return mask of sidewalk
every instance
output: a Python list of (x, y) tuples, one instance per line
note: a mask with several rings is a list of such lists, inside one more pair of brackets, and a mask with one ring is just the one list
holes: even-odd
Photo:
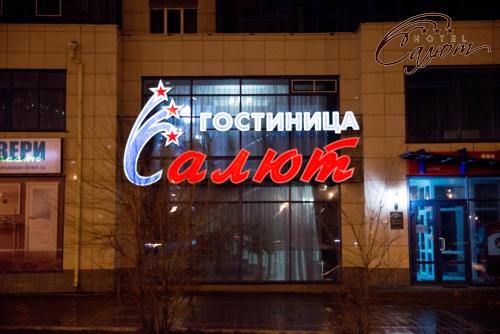
[[(375, 306), (372, 314), (376, 332), (389, 333), (500, 333), (500, 324), (497, 319), (500, 312), (500, 289), (477, 288), (457, 289), (411, 287), (407, 289), (387, 290), (378, 291), (375, 298), (379, 305)], [(206, 294), (195, 297), (193, 309), (183, 323), (183, 327), (193, 332), (263, 332), (267, 333), (288, 332), (298, 333), (311, 332), (324, 332), (330, 329), (327, 325), (330, 320), (342, 321), (335, 308), (329, 301), (329, 296), (304, 294)], [(113, 296), (101, 295), (69, 294), (71, 295), (0, 295), (0, 333), (72, 333), (77, 332), (100, 333), (135, 333), (139, 325), (137, 307), (118, 302)], [(455, 301), (468, 297), (470, 303), (459, 303)], [(478, 297), (470, 299), (470, 295), (486, 298), (481, 302)], [(430, 306), (430, 302), (438, 300), (442, 301)], [(409, 301), (416, 305), (407, 305)], [(479, 302), (472, 305), (470, 301)]]

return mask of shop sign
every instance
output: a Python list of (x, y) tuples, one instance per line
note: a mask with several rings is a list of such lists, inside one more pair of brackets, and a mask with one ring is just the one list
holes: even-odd
[(46, 174), (61, 173), (61, 138), (0, 138), (0, 174)]
[[(451, 17), (445, 14), (431, 12), (433, 13), (425, 13), (413, 16), (395, 26), (382, 38), (377, 47), (375, 55), (375, 59), (378, 64), (386, 66), (391, 66), (408, 61), (415, 66), (410, 71), (407, 67), (404, 70), (406, 74), (413, 74), (418, 70), (424, 68), (436, 59), (441, 58), (460, 56), (466, 57), (481, 50), (491, 52), (493, 48), (489, 45), (484, 45), (475, 46), (473, 41), (470, 41), (466, 35), (462, 34), (456, 34), (452, 26), (452, 22)], [(391, 57), (389, 52), (383, 53), (390, 47), (392, 52), (394, 46), (405, 50), (402, 54), (394, 52), (397, 56)]]
[[(307, 163), (297, 149), (291, 149), (280, 154), (272, 149), (268, 149), (251, 180), (260, 184), (267, 176), (275, 183), (280, 184), (289, 182), (300, 174), (299, 179), (303, 182), (326, 182), (330, 176), (334, 182), (344, 182), (353, 176), (354, 168), (349, 168), (350, 156), (340, 153), (340, 149), (355, 148), (359, 141), (359, 137), (351, 137), (332, 142), (324, 147), (314, 149)], [(317, 111), (292, 113), (287, 112), (275, 113), (271, 110), (267, 113), (241, 113), (233, 118), (230, 114), (222, 113), (200, 113), (200, 132), (207, 131), (207, 122), (211, 121), (216, 131), (226, 132), (235, 126), (240, 131), (332, 131), (338, 134), (346, 130), (360, 130), (355, 115), (350, 111), (345, 112), (342, 118), (339, 112), (321, 112)], [(126, 144), (123, 163), (126, 178), (132, 183), (141, 186), (147, 186), (159, 181), (163, 173), (162, 169), (149, 176), (140, 175), (137, 165), (143, 148), (155, 135), (160, 134), (165, 137), (165, 146), (180, 145), (179, 137), (183, 135), (183, 131), (167, 121), (171, 118), (180, 118), (179, 114), (183, 106), (177, 105), (172, 97), (168, 105), (150, 116), (151, 112), (158, 104), (169, 100), (167, 93), (173, 88), (164, 86), (161, 79), (158, 86), (149, 89), (154, 93), (145, 104), (132, 128)], [(207, 156), (204, 152), (194, 151), (187, 151), (177, 156), (167, 169), (166, 175), (169, 182), (176, 184), (186, 181), (195, 184), (208, 178), (215, 184), (230, 182), (237, 184), (249, 179), (251, 171), (244, 167), (251, 154), (242, 148), (225, 170), (217, 169), (207, 176), (207, 170), (203, 168)], [(249, 125), (253, 122), (253, 128)]]

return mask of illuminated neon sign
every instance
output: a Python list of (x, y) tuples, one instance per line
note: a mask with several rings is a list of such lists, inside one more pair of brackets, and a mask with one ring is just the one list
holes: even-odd
[(62, 146), (60, 138), (0, 138), (0, 174), (30, 174), (61, 173), (61, 148)]
[[(334, 182), (341, 182), (353, 177), (354, 169), (349, 167), (351, 157), (338, 153), (341, 149), (357, 147), (359, 137), (340, 139), (321, 148), (315, 148), (303, 169), (303, 157), (296, 149), (290, 149), (280, 154), (271, 148), (266, 151), (251, 180), (260, 184), (266, 177), (279, 184), (290, 182), (301, 173), (299, 179), (303, 182), (326, 182), (330, 176)], [(339, 112), (314, 112), (248, 113), (242, 112), (234, 117), (226, 113), (200, 113), (200, 131), (207, 131), (207, 123), (210, 119), (215, 129), (219, 131), (227, 131), (234, 126), (241, 131), (333, 131), (337, 134), (349, 129), (360, 130), (355, 115), (350, 111), (346, 111), (341, 121)], [(168, 93), (173, 88), (164, 86), (161, 79), (158, 86), (150, 89), (153, 93), (142, 109), (132, 128), (126, 144), (123, 163), (126, 178), (132, 183), (141, 186), (151, 185), (161, 179), (164, 171), (160, 170), (149, 176), (140, 175), (137, 168), (140, 155), (144, 147), (155, 135), (160, 134), (166, 139), (165, 146), (173, 144), (179, 145), (179, 138), (184, 132), (166, 121), (173, 117), (178, 118), (183, 106), (177, 105), (172, 97), (169, 104), (150, 116), (151, 111), (160, 103), (169, 101)], [(203, 168), (207, 155), (202, 152), (188, 151), (180, 154), (169, 166), (166, 173), (168, 181), (175, 184), (184, 182), (197, 183), (209, 178), (215, 185), (230, 181), (236, 185), (249, 179), (251, 170), (244, 166), (251, 155), (249, 151), (242, 148), (225, 170), (217, 169), (207, 176), (207, 170)], [(253, 121), (253, 129), (249, 126)]]

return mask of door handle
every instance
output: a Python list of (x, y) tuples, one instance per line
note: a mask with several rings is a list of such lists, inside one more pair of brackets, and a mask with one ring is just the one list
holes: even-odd
[(445, 238), (441, 237), (439, 237), (439, 239), (441, 243), (440, 251), (444, 251), (446, 248), (446, 243)]

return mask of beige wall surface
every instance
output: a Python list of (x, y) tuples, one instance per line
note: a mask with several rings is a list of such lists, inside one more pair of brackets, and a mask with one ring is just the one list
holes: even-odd
[[(82, 237), (80, 261), (82, 270), (114, 269), (114, 253), (111, 247), (94, 237), (95, 233), (103, 234), (113, 230), (115, 222), (116, 129), (118, 52), (118, 31), (116, 26), (66, 25), (48, 25), (0, 24), (0, 69), (63, 69), (67, 70), (66, 123), (66, 132), (0, 132), (1, 137), (63, 137), (63, 173), (65, 178), (63, 270), (73, 270), (75, 262), (75, 237), (78, 208), (77, 203), (77, 189), (79, 179), (75, 180), (78, 155), (77, 118), (78, 68), (70, 59), (68, 41), (78, 41), (80, 49), (78, 55), (84, 64), (83, 85), (83, 140), (82, 183), (83, 187), (82, 200)], [(14, 284), (8, 288), (12, 291), (25, 291), (51, 289), (44, 286), (43, 277), (40, 282), (24, 286), (21, 279), (17, 284), (14, 279), (6, 280), (2, 284)], [(71, 287), (73, 277), (68, 274), (69, 283)]]
[[(76, 124), (77, 90), (77, 66), (70, 61), (67, 42), (79, 41), (84, 66), (83, 137), (83, 192), (81, 269), (111, 269), (115, 267), (115, 255), (111, 248), (93, 238), (91, 234), (112, 231), (118, 219), (115, 210), (115, 177), (118, 170), (116, 139), (117, 118), (137, 116), (141, 108), (141, 77), (146, 76), (230, 76), (340, 75), (340, 111), (353, 110), (362, 122), (362, 144), (352, 155), (363, 160), (364, 183), (344, 183), (341, 187), (341, 204), (344, 217), (342, 224), (343, 265), (349, 266), (359, 265), (358, 248), (350, 224), (361, 227), (370, 217), (370, 210), (383, 204), (382, 222), (386, 225), (396, 192), (400, 209), (405, 213), (404, 230), (391, 230), (385, 225), (386, 236), (397, 239), (384, 260), (384, 267), (409, 268), (406, 180), (406, 162), (398, 157), (404, 151), (422, 148), (438, 151), (452, 151), (462, 147), (472, 150), (499, 150), (500, 143), (476, 144), (471, 143), (410, 145), (405, 143), (404, 77), (403, 68), (408, 62), (393, 66), (383, 66), (375, 62), (375, 50), (381, 37), (394, 26), (388, 23), (362, 24), (356, 33), (270, 34), (215, 34), (215, 0), (200, 0), (198, 23), (200, 33), (189, 35), (153, 35), (149, 33), (148, 0), (124, 0), (123, 5), (123, 28), (121, 33), (116, 26), (0, 24), (0, 68), (67, 69), (67, 131), (62, 133), (0, 133), (2, 137), (64, 137), (64, 173), (66, 177), (64, 239), (64, 270), (72, 270), (74, 266), (76, 199), (75, 163), (78, 149)], [(500, 21), (490, 22), (457, 22), (454, 26), (457, 34), (463, 34), (478, 44), (490, 44), (494, 50), (490, 53), (450, 57), (432, 62), (437, 65), (500, 64)], [(384, 55), (395, 57), (404, 53), (404, 49), (393, 47), (384, 51)]]
[[(404, 230), (389, 230), (390, 237), (398, 239), (390, 250), (387, 262), (390, 267), (409, 268), (408, 230), (406, 176), (406, 161), (398, 157), (404, 152), (423, 148), (429, 151), (454, 151), (466, 147), (469, 151), (500, 150), (500, 143), (458, 143), (436, 144), (406, 144), (405, 135), (405, 99), (403, 66), (416, 64), (408, 59), (398, 64), (391, 66), (382, 66), (375, 61), (375, 51), (381, 38), (394, 27), (395, 23), (386, 23), (382, 24), (368, 23), (360, 26), (361, 46), (360, 50), (361, 76), (361, 107), (363, 114), (364, 191), (366, 200), (366, 211), (382, 202), (384, 206), (385, 216), (388, 220), (388, 212), (393, 208), (394, 196), (398, 196), (399, 210), (404, 211)], [(464, 34), (465, 40), (473, 42), (475, 46), (486, 44), (492, 46), (492, 53), (483, 50), (465, 57), (463, 55), (449, 56), (432, 61), (430, 65), (500, 64), (500, 21), (486, 21), (484, 22), (453, 22), (454, 33), (459, 41)], [(423, 37), (419, 44), (411, 41), (403, 48), (394, 42), (383, 50), (383, 58), (398, 59), (414, 49), (418, 45), (437, 45), (441, 43), (422, 43)]]

